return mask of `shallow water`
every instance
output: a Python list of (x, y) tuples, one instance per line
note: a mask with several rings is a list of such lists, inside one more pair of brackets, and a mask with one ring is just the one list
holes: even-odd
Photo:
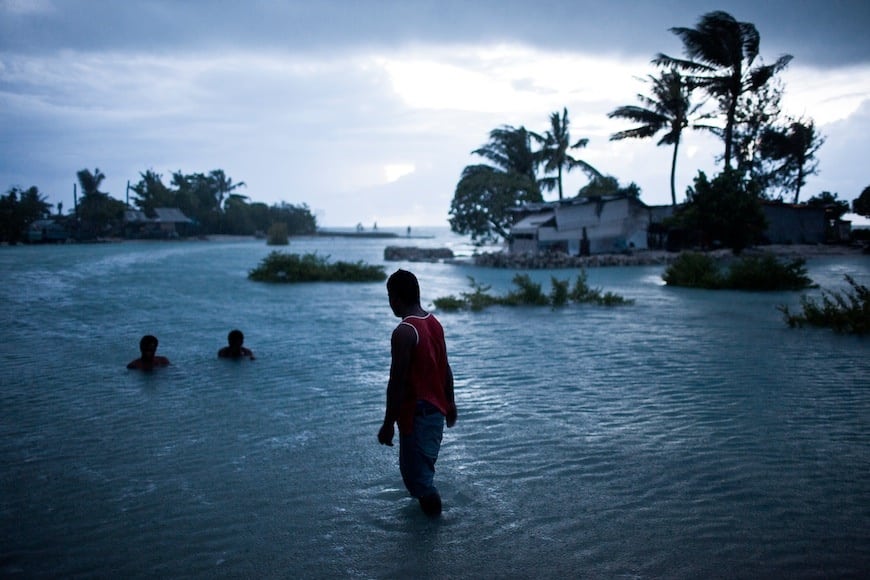
[[(389, 362), (389, 336), (394, 324), (382, 284), (269, 285), (249, 282), (245, 275), (272, 249), (257, 240), (0, 248), (3, 341), (0, 398), (0, 577), (254, 577), (258, 578), (533, 577), (647, 578), (860, 576), (870, 568), (870, 341), (815, 329), (788, 329), (776, 305), (798, 306), (800, 293), (719, 293), (665, 287), (658, 267), (590, 269), (589, 284), (636, 300), (627, 307), (493, 308), (477, 313), (441, 313), (457, 383), (459, 423), (446, 433), (436, 479), (446, 504), (442, 519), (429, 521), (402, 488), (395, 450), (376, 444)], [(469, 276), (504, 294), (515, 272), (456, 265), (387, 263), (388, 271), (403, 265), (419, 275), (426, 307), (437, 297), (469, 290)], [(313, 251), (339, 259), (383, 263), (383, 247), (399, 240), (293, 239), (289, 251)], [(810, 276), (824, 288), (842, 288), (844, 272), (870, 284), (870, 262), (865, 256), (810, 259)], [(148, 374), (124, 370), (144, 333), (155, 334), (173, 366)], [(238, 363), (215, 358), (229, 329), (241, 327), (258, 360)], [(451, 235), (436, 231), (437, 237), (412, 244), (462, 246)], [(550, 276), (573, 277), (570, 271), (529, 272), (548, 289)]]

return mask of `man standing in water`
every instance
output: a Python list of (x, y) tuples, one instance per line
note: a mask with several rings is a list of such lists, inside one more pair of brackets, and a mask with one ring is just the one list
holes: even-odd
[(391, 365), (386, 397), (386, 410), (383, 424), (378, 434), (378, 440), (383, 445), (393, 446), (394, 424), (398, 421), (400, 446), (399, 453), (400, 469), (404, 484), (412, 496), (418, 499), (423, 512), (431, 516), (440, 515), (442, 508), (441, 498), (433, 482), (436, 462), (440, 448), (445, 420), (447, 427), (452, 427), (457, 419), (452, 371), (448, 361), (443, 329), (437, 319), (421, 308), (419, 283), (413, 273), (400, 269), (391, 275), (386, 283), (392, 313), (403, 320), (391, 334)]

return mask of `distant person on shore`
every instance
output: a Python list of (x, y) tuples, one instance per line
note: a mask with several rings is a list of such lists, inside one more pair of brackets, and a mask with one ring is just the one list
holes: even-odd
[(395, 316), (402, 319), (391, 336), (391, 364), (386, 396), (386, 409), (383, 423), (378, 434), (378, 442), (383, 445), (393, 446), (394, 424), (399, 423), (399, 463), (403, 481), (410, 494), (418, 500), (424, 513), (430, 516), (438, 516), (442, 510), (441, 496), (433, 483), (436, 462), (440, 449), (444, 425), (451, 428), (457, 421), (457, 411), (454, 399), (454, 379), (447, 355), (443, 329), (438, 319), (421, 308), (419, 283), (413, 273), (399, 269), (387, 281), (389, 303)]
[(158, 339), (152, 335), (144, 335), (140, 341), (140, 357), (130, 362), (127, 366), (128, 369), (149, 370), (159, 367), (170, 366), (170, 361), (165, 357), (156, 355), (156, 351), (158, 346)]
[(230, 358), (235, 359), (244, 358), (255, 359), (254, 355), (251, 350), (243, 346), (244, 338), (242, 331), (236, 329), (229, 332), (227, 339), (229, 344), (218, 351), (218, 358)]

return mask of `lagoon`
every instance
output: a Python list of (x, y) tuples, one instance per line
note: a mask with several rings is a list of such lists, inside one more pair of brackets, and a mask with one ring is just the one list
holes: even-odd
[[(801, 293), (712, 292), (663, 286), (660, 265), (588, 269), (589, 284), (634, 299), (634, 305), (610, 308), (582, 304), (556, 309), (527, 307), (440, 314), (457, 383), (458, 425), (446, 433), (436, 477), (446, 508), (440, 520), (428, 520), (402, 488), (395, 451), (376, 444), (389, 363), (389, 336), (394, 325), (383, 283), (274, 285), (250, 282), (245, 274), (273, 249), (257, 239), (0, 248), (3, 339), (0, 382), (0, 577), (370, 578), (634, 577), (645, 578), (861, 576), (870, 566), (870, 341), (817, 329), (789, 329), (776, 305), (798, 306)], [(412, 269), (421, 280), (424, 308), (439, 296), (469, 291), (469, 276), (503, 295), (516, 272), (458, 264), (383, 262), (383, 249), (398, 240), (338, 238), (292, 238), (289, 251)], [(865, 255), (810, 258), (809, 275), (824, 288), (843, 288), (843, 273), (870, 284), (870, 260)], [(126, 370), (142, 334), (155, 334), (173, 366), (147, 375)], [(216, 359), (229, 329), (241, 327), (258, 360), (237, 362)], [(429, 239), (408, 242), (468, 250), (462, 240), (440, 229)], [(575, 271), (529, 271), (548, 289), (550, 276), (572, 277)]]

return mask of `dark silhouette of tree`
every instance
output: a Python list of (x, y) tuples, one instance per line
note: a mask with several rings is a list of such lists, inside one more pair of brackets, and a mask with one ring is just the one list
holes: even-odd
[(137, 197), (134, 201), (135, 205), (149, 217), (155, 217), (155, 208), (162, 207), (177, 207), (176, 193), (170, 189), (163, 183), (161, 175), (152, 170), (148, 170), (140, 175), (141, 178), (139, 182), (131, 187)]
[(80, 235), (86, 238), (90, 238), (118, 233), (124, 210), (126, 207), (124, 203), (99, 190), (105, 176), (97, 167), (92, 174), (87, 168), (76, 172), (83, 195), (78, 204), (77, 215), (80, 222)]
[(866, 217), (870, 217), (870, 186), (866, 186), (861, 193), (852, 203), (852, 211), (857, 214)]
[(760, 191), (754, 181), (744, 179), (737, 169), (727, 168), (711, 181), (707, 177), (704, 172), (700, 172), (694, 183), (687, 191), (687, 202), (675, 214), (675, 225), (698, 237), (697, 242), (706, 247), (721, 245), (732, 249), (735, 254), (739, 254), (743, 249), (760, 241), (767, 225), (760, 201)]
[(83, 169), (77, 172), (77, 177), (80, 185), (83, 198), (87, 198), (89, 196), (107, 196), (107, 194), (98, 190), (105, 178), (105, 176), (97, 167), (92, 174), (88, 169)]
[(801, 188), (805, 185), (807, 176), (816, 174), (818, 170), (818, 161), (814, 156), (824, 143), (824, 138), (818, 133), (812, 120), (808, 121), (794, 120), (785, 128), (769, 128), (762, 134), (761, 147), (763, 156), (778, 164), (773, 171), (777, 184), (786, 190), (794, 191), (794, 204), (798, 203)]
[[(677, 204), (675, 182), (676, 163), (683, 129), (690, 127), (690, 121), (703, 103), (692, 105), (691, 100), (692, 88), (675, 68), (656, 77), (649, 75), (648, 80), (651, 86), (651, 96), (637, 94), (640, 105), (622, 106), (609, 113), (608, 117), (626, 119), (639, 124), (637, 127), (615, 133), (609, 140), (620, 140), (630, 138), (649, 138), (662, 131), (667, 131), (656, 145), (673, 145), (673, 151), (670, 175), (670, 186), (673, 206)], [(710, 127), (694, 123), (693, 128), (708, 128)]]
[(540, 143), (542, 148), (538, 153), (539, 162), (543, 165), (545, 173), (556, 173), (556, 177), (546, 177), (539, 180), (540, 186), (548, 191), (558, 189), (559, 200), (563, 200), (563, 173), (579, 168), (591, 179), (601, 176), (600, 172), (585, 161), (575, 158), (570, 154), (570, 150), (583, 148), (588, 145), (589, 139), (583, 138), (571, 144), (567, 109), (563, 108), (561, 117), (558, 112), (553, 112), (550, 116), (550, 129), (545, 132), (543, 136), (532, 133), (532, 137)]
[(523, 127), (502, 126), (491, 131), (489, 135), (490, 139), (488, 143), (471, 152), (487, 160), (498, 169), (505, 173), (517, 174), (524, 176), (532, 183), (537, 183), (536, 168), (537, 158), (531, 147), (531, 138), (532, 134)]
[[(737, 168), (744, 176), (757, 182), (766, 197), (768, 189), (779, 186), (774, 161), (765, 156), (763, 143), (765, 134), (768, 130), (781, 125), (781, 98), (783, 93), (782, 82), (778, 79), (774, 78), (756, 91), (742, 95), (737, 108), (733, 140), (733, 149), (732, 158)], [(725, 156), (720, 156), (718, 160), (722, 160)]]
[(507, 239), (513, 218), (509, 210), (529, 202), (543, 202), (535, 171), (537, 158), (531, 148), (531, 134), (523, 127), (504, 126), (490, 132), (490, 142), (472, 152), (490, 161), (492, 165), (481, 164), (468, 166), (464, 169), (451, 203), (449, 223), (452, 231), (464, 235), (470, 235), (473, 241), (485, 242), (495, 240), (499, 237)]
[(613, 195), (625, 195), (631, 197), (639, 198), (641, 191), (639, 187), (633, 182), (626, 186), (620, 186), (617, 178), (607, 174), (606, 176), (596, 177), (578, 191), (578, 197), (599, 197)]
[(241, 187), (246, 187), (245, 182), (233, 183), (233, 180), (227, 176), (223, 170), (218, 169), (210, 172), (209, 177), (213, 189), (213, 193), (216, 199), (216, 207), (225, 209), (224, 205), (225, 199), (237, 189)]
[(51, 206), (35, 185), (25, 190), (15, 187), (10, 188), (4, 196), (0, 197), (0, 241), (16, 245), (26, 234), (27, 227), (35, 221), (50, 216)]
[(807, 200), (807, 206), (824, 208), (826, 212), (826, 218), (829, 220), (839, 220), (845, 214), (849, 212), (850, 207), (848, 201), (838, 199), (838, 194), (824, 191)]
[(713, 11), (702, 16), (695, 28), (677, 27), (669, 29), (682, 40), (687, 60), (660, 54), (652, 61), (657, 65), (671, 68), (675, 67), (688, 73), (691, 84), (702, 88), (719, 102), (720, 111), (725, 115), (725, 126), (722, 136), (725, 143), (724, 159), (726, 168), (730, 168), (734, 144), (733, 139), (739, 100), (742, 94), (756, 91), (763, 86), (777, 73), (785, 68), (791, 60), (791, 55), (783, 55), (772, 65), (754, 64), (759, 57), (760, 35), (754, 24), (738, 21), (728, 13), (721, 11)]

